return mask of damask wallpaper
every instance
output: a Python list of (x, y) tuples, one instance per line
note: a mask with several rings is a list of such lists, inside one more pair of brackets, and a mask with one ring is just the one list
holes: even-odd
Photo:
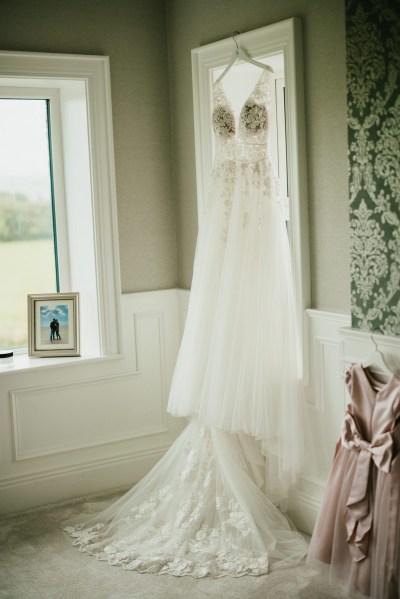
[(346, 0), (346, 12), (349, 166), (351, 283), (352, 327), (394, 335), (400, 335), (400, 79), (400, 0)]

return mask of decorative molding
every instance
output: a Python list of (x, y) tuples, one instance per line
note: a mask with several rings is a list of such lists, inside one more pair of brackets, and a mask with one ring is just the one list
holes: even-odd
[(302, 475), (299, 480), (297, 487), (293, 491), (289, 499), (289, 507), (288, 511), (297, 528), (308, 534), (312, 534), (314, 525), (322, 504), (322, 500), (325, 490), (325, 482), (310, 475)]
[[(12, 419), (12, 428), (13, 450), (14, 460), (18, 462), (39, 457), (79, 450), (114, 443), (152, 436), (170, 431), (166, 424), (166, 416), (163, 410), (161, 415), (162, 425), (148, 428), (142, 428), (138, 431), (129, 433), (113, 434), (109, 436), (105, 436), (89, 442), (72, 443), (53, 447), (47, 445), (38, 450), (24, 450), (23, 434), (21, 434), (20, 415), (22, 407), (21, 404), (22, 399), (27, 398), (38, 393), (42, 395), (46, 389), (42, 386), (39, 387), (10, 392), (10, 396)], [(65, 384), (54, 386), (48, 386), (46, 391), (52, 391), (55, 393), (59, 393), (61, 389), (70, 389), (71, 393), (82, 390), (91, 386), (96, 385), (102, 388), (108, 384), (112, 385), (120, 381), (132, 381), (136, 375), (117, 375), (110, 377), (105, 377), (79, 383)]]
[(62, 476), (67, 476), (71, 474), (76, 474), (114, 465), (127, 463), (133, 460), (161, 457), (168, 449), (171, 445), (167, 445), (159, 446), (144, 450), (139, 450), (118, 454), (114, 456), (79, 463), (67, 466), (61, 466), (54, 468), (18, 475), (14, 475), (0, 478), (0, 488), (11, 488), (27, 484), (42, 482)]
[[(375, 349), (374, 342), (378, 347), (379, 351), (384, 354), (386, 363), (394, 373), (400, 376), (400, 337), (385, 335), (348, 327), (344, 327), (339, 330), (342, 337), (343, 349), (343, 365), (359, 362), (364, 362)], [(372, 334), (374, 343), (372, 341)]]
[(147, 312), (136, 312), (134, 315), (135, 337), (135, 351), (137, 372), (140, 372), (140, 355), (137, 328), (138, 330), (138, 323), (143, 319), (154, 318), (157, 322), (158, 344), (158, 361), (161, 386), (161, 406), (160, 404), (163, 426), (165, 430), (169, 430), (166, 424), (166, 408), (168, 397), (168, 388), (166, 370), (166, 350), (165, 323), (164, 314), (159, 311), (149, 311)]
[[(344, 385), (339, 383), (343, 376), (344, 369), (343, 365), (344, 345), (341, 330), (351, 323), (351, 318), (349, 314), (341, 314), (310, 309), (309, 308), (306, 312), (308, 322), (311, 370), (311, 392), (307, 396), (307, 405), (314, 408), (322, 414), (325, 412), (327, 383), (328, 373), (337, 373), (337, 395), (340, 400), (340, 405), (345, 405), (345, 394)], [(337, 349), (337, 360), (333, 363), (326, 363), (326, 348)]]
[(301, 505), (305, 506), (309, 510), (313, 510), (317, 515), (321, 507), (322, 503), (321, 499), (318, 499), (314, 496), (310, 494), (303, 491), (295, 491), (294, 495), (295, 503)]
[[(133, 362), (134, 366), (134, 372), (138, 375), (142, 376), (139, 346), (139, 338), (138, 330), (140, 325), (140, 321), (143, 321), (149, 318), (153, 318), (157, 321), (158, 339), (160, 349), (165, 343), (163, 331), (163, 314), (159, 311), (142, 311), (133, 313), (133, 328), (134, 350), (134, 358)], [(161, 355), (159, 355), (160, 360), (161, 362)]]
[(378, 333), (368, 331), (364, 331), (359, 329), (348, 327), (341, 327), (340, 332), (341, 336), (346, 340), (357, 340), (362, 342), (371, 345), (371, 337), (373, 334), (373, 338), (377, 344), (383, 347), (390, 349), (390, 348), (395, 350), (400, 348), (400, 336), (395, 336), (385, 335)]
[(113, 491), (117, 489), (126, 490), (141, 480), (168, 449), (169, 444), (148, 449), (135, 451), (98, 460), (94, 460), (48, 469), (22, 475), (7, 476), (0, 480), (0, 513), (6, 514), (39, 507), (47, 504), (63, 502), (68, 499), (100, 492)]
[(190, 296), (190, 290), (186, 290), (178, 289), (178, 314), (180, 334), (182, 336), (184, 329), (186, 321)]
[(326, 322), (333, 323), (336, 329), (350, 325), (351, 319), (350, 314), (338, 313), (308, 308), (306, 311), (308, 318), (312, 321), (318, 320)]
[(131, 324), (132, 330), (132, 335), (133, 341), (131, 355), (129, 356), (130, 364), (132, 371), (136, 375), (140, 375), (139, 364), (139, 360), (138, 356), (139, 352), (138, 342), (137, 323), (138, 314), (134, 313), (129, 316), (129, 320)]
[(165, 337), (164, 316), (162, 312), (158, 311), (149, 311), (145, 312), (135, 312), (133, 316), (134, 326), (134, 336), (135, 370), (136, 374), (141, 374), (140, 361), (140, 356), (138, 334), (138, 329), (140, 321), (146, 319), (153, 318), (157, 321), (158, 337), (159, 359), (160, 367), (160, 374), (163, 389), (165, 390)]
[(335, 341), (330, 338), (323, 337), (316, 335), (314, 338), (314, 389), (313, 399), (309, 399), (308, 403), (317, 409), (321, 413), (323, 414), (325, 410), (324, 405), (325, 407), (326, 371), (327, 366), (326, 361), (326, 349), (328, 347), (337, 349), (339, 358), (340, 346), (340, 342)]
[[(129, 364), (134, 367), (131, 372), (106, 376), (87, 377), (69, 382), (61, 382), (9, 390), (12, 417), (11, 422), (13, 445), (13, 455), (16, 462), (49, 455), (84, 449), (101, 445), (157, 435), (169, 431), (166, 415), (166, 405), (168, 393), (166, 354), (165, 321), (163, 311), (135, 311), (132, 316), (133, 331), (129, 354), (133, 354)], [(110, 398), (117, 384), (126, 384), (126, 388), (122, 389), (126, 396), (133, 393), (130, 387), (145, 376), (151, 375), (150, 382), (157, 374), (157, 370), (160, 390), (159, 405), (157, 412), (157, 419), (159, 423), (154, 426), (143, 426), (138, 430), (127, 433), (115, 434), (115, 433), (91, 440), (77, 443), (72, 434), (70, 443), (55, 446), (44, 444), (42, 448), (31, 450), (24, 447), (24, 436), (21, 423), (21, 414), (23, 410), (23, 402), (32, 400), (36, 397), (57, 396), (64, 391), (73, 398), (79, 392), (84, 398), (96, 392), (91, 387), (99, 387), (99, 394), (105, 387), (110, 386)], [(146, 373), (142, 370), (145, 366), (141, 362), (141, 354), (144, 350), (145, 342), (151, 331), (141, 330), (145, 322), (150, 320), (155, 323), (156, 333), (152, 342), (156, 345), (153, 349), (151, 373), (148, 368)], [(149, 356), (143, 357), (143, 361), (149, 360)], [(125, 336), (129, 332), (125, 328)]]

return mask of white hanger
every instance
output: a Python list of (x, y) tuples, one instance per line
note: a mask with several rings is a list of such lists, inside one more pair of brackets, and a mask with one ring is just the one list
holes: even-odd
[(237, 42), (236, 37), (240, 33), (237, 31), (235, 31), (232, 36), (235, 43), (236, 47), (226, 67), (220, 76), (217, 78), (216, 83), (222, 80), (222, 79), (233, 65), (234, 65), (236, 61), (241, 59), (263, 69), (273, 72), (273, 70), (270, 66), (259, 61), (253, 59), (241, 48), (239, 46)]
[(382, 352), (379, 350), (378, 345), (374, 338), (371, 332), (371, 340), (374, 344), (374, 348), (367, 358), (362, 364), (363, 368), (367, 368), (371, 370), (377, 371), (383, 374), (388, 375), (393, 374), (393, 372), (387, 363)]

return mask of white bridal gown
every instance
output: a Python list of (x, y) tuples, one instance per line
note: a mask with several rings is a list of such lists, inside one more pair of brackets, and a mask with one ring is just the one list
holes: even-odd
[(307, 545), (274, 504), (282, 498), (298, 473), (300, 457), (299, 405), (295, 323), (288, 238), (279, 203), (278, 187), (268, 155), (269, 73), (264, 70), (237, 118), (221, 83), (214, 84), (213, 126), (215, 134), (216, 152), (209, 203), (198, 237), (188, 317), (171, 388), (168, 410), (172, 415), (189, 417), (188, 425), (165, 455), (143, 480), (111, 506), (82, 524), (67, 528), (80, 550), (127, 569), (162, 574), (221, 577), (266, 574), (270, 568), (297, 564), (306, 553)]

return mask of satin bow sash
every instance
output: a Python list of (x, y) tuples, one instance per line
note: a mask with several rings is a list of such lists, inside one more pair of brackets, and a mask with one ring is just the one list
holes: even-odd
[(387, 474), (390, 470), (393, 450), (393, 441), (391, 433), (387, 432), (377, 436), (371, 443), (363, 439), (353, 416), (347, 411), (344, 420), (341, 439), (343, 447), (351, 450), (358, 451), (357, 461), (353, 479), (347, 503), (347, 508), (344, 517), (350, 551), (355, 562), (363, 560), (368, 555), (369, 535), (372, 527), (373, 511), (370, 489), (370, 468), (372, 460), (378, 468)]

